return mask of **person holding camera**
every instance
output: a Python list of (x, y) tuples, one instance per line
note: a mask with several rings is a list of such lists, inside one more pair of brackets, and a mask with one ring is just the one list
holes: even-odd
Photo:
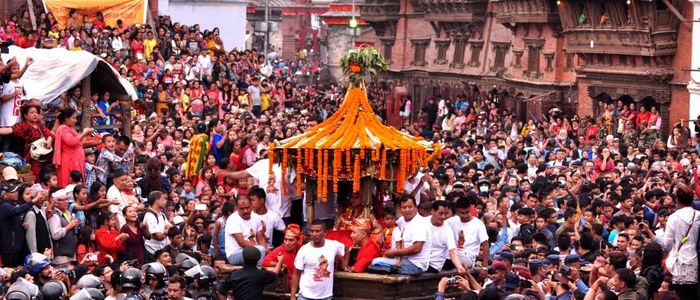
[(464, 292), (460, 298), (461, 299), (473, 299), (477, 297), (479, 292), (482, 288), (478, 281), (468, 272), (463, 276), (458, 275), (450, 277), (443, 277), (438, 284), (438, 288), (435, 296), (435, 300), (445, 300), (445, 295), (446, 289), (451, 286), (457, 287), (460, 290)]

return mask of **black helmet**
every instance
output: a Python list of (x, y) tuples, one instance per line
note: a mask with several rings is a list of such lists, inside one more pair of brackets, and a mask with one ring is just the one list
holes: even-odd
[(5, 294), (3, 299), (10, 300), (35, 300), (40, 299), (40, 292), (38, 287), (32, 283), (20, 277), (14, 284), (12, 284)]
[(141, 279), (142, 281), (142, 273), (139, 269), (133, 268), (127, 268), (121, 275), (121, 279), (120, 281), (123, 288), (140, 289), (142, 284)]
[(99, 278), (95, 276), (90, 274), (87, 274), (83, 276), (77, 281), (76, 286), (81, 289), (90, 288), (94, 288), (99, 290), (104, 293), (105, 289), (103, 284), (102, 282)]
[(62, 300), (66, 294), (66, 290), (64, 284), (58, 281), (54, 280), (50, 280), (44, 284), (41, 288), (42, 300)]
[(157, 279), (161, 281), (162, 281), (168, 276), (166, 268), (160, 263), (158, 262), (154, 262), (152, 263), (146, 264), (143, 266), (143, 270), (146, 275), (147, 280), (153, 279)]
[(105, 298), (103, 292), (97, 289), (93, 288), (84, 288), (68, 299), (71, 300), (104, 300)]
[(200, 264), (199, 263), (198, 261), (192, 257), (186, 254), (182, 253), (181, 253), (177, 255), (176, 260), (177, 265), (179, 265), (179, 272), (183, 273), (188, 270)]
[(206, 265), (202, 265), (204, 266), (201, 266), (201, 274), (198, 279), (201, 286), (210, 286), (215, 282), (217, 278), (215, 270), (211, 267)]

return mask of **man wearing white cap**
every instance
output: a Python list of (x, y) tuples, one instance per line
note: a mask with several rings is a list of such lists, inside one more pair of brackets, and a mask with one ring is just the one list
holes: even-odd
[(63, 267), (76, 259), (75, 254), (77, 246), (77, 229), (80, 225), (80, 219), (74, 218), (68, 210), (68, 199), (67, 192), (62, 189), (53, 193), (52, 197), (55, 207), (53, 215), (48, 219), (49, 227), (53, 241), (53, 249), (54, 257), (52, 264), (58, 267)]
[(3, 177), (5, 182), (9, 182), (16, 183), (18, 180), (18, 175), (16, 171), (13, 167), (5, 167), (2, 172)]

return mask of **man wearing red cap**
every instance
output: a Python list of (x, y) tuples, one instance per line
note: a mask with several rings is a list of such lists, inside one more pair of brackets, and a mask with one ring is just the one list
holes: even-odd
[(355, 245), (360, 247), (354, 266), (345, 267), (345, 271), (350, 272), (364, 272), (369, 264), (371, 263), (374, 258), (380, 257), (380, 250), (376, 243), (370, 239), (370, 233), (372, 228), (370, 219), (362, 218), (356, 218), (351, 225), (351, 237)]
[(279, 255), (282, 254), (283, 265), (288, 269), (288, 275), (291, 287), (291, 284), (294, 272), (293, 267), (296, 255), (303, 242), (303, 236), (301, 232), (301, 228), (296, 224), (289, 224), (284, 231), (284, 240), (283, 244), (277, 247), (267, 254), (263, 260), (261, 265), (268, 267), (274, 267), (277, 263), (279, 259)]

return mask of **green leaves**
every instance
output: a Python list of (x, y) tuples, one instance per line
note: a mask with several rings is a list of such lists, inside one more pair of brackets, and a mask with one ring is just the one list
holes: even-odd
[[(375, 79), (380, 73), (384, 72), (388, 69), (388, 65), (383, 57), (376, 48), (369, 46), (363, 46), (363, 47), (350, 50), (341, 58), (340, 63), (345, 75), (349, 77), (350, 82), (355, 86), (360, 86), (364, 81), (365, 76), (368, 75)], [(353, 72), (351, 65), (354, 61), (361, 66), (361, 70), (358, 72)]]

